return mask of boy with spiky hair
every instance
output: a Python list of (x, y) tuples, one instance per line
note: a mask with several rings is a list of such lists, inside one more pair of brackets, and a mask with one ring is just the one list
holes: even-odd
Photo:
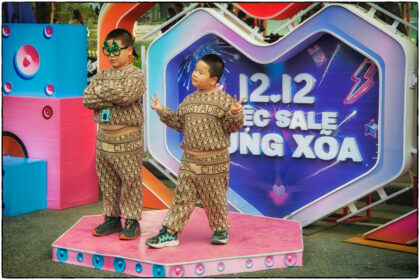
[(229, 226), (228, 219), (227, 190), (229, 182), (229, 170), (230, 158), (228, 150), (230, 143), (230, 134), (238, 131), (242, 128), (243, 120), (242, 103), (245, 99), (238, 101), (223, 91), (218, 89), (216, 85), (224, 71), (224, 62), (220, 57), (214, 54), (209, 54), (204, 56), (198, 61), (191, 77), (192, 83), (198, 90), (188, 95), (178, 107), (178, 112), (173, 112), (162, 106), (156, 95), (152, 98), (153, 102), (151, 106), (158, 114), (163, 122), (171, 128), (184, 133), (181, 147), (185, 151), (181, 160), (174, 200), (163, 222), (163, 226), (158, 235), (145, 241), (147, 245), (154, 248), (179, 245), (178, 232), (182, 231), (194, 209), (197, 200), (201, 199), (208, 218), (210, 227), (214, 232), (210, 242), (214, 244), (226, 244), (228, 240), (228, 230)]

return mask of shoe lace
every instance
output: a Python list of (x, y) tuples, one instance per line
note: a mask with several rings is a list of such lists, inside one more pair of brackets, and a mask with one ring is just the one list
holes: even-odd
[(105, 217), (104, 222), (106, 223), (112, 220), (113, 218), (114, 217), (106, 216)]
[(225, 231), (215, 231), (215, 236), (219, 238), (223, 238), (223, 239), (227, 237), (227, 232)]
[(129, 229), (133, 223), (134, 221), (131, 219), (127, 219), (125, 224), (126, 224), (127, 229)]

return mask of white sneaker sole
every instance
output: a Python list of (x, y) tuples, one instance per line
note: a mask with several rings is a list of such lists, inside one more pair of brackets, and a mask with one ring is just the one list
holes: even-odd
[(211, 241), (212, 244), (219, 245), (223, 245), (227, 244), (229, 239), (228, 239), (221, 241), (222, 240), (216, 241)]
[(150, 244), (146, 243), (149, 247), (156, 248), (170, 247), (174, 246), (178, 246), (179, 244), (179, 240), (173, 240), (171, 241), (167, 241), (162, 243), (156, 244)]

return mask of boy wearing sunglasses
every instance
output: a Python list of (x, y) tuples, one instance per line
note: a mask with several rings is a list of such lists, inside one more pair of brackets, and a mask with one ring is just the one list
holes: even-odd
[[(143, 145), (141, 130), (143, 123), (142, 96), (145, 91), (145, 83), (142, 71), (130, 63), (129, 59), (132, 54), (136, 55), (134, 49), (134, 38), (126, 29), (115, 29), (108, 34), (103, 44), (102, 51), (112, 66), (96, 74), (84, 92), (83, 103), (85, 107), (94, 110), (94, 121), (98, 123), (96, 150), (96, 167), (99, 183), (103, 196), (103, 202), (104, 222), (96, 227), (92, 233), (96, 236), (104, 236), (118, 232), (120, 240), (129, 240), (137, 238), (140, 234), (140, 226), (138, 222), (141, 218), (143, 203), (141, 170)], [(125, 227), (121, 226), (121, 214), (125, 219)]]

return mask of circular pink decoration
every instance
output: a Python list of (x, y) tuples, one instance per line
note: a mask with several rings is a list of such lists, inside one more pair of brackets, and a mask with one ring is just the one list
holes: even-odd
[(217, 270), (220, 272), (224, 270), (225, 268), (225, 264), (223, 262), (219, 262), (217, 265)]
[(295, 253), (289, 253), (291, 254), (286, 254), (284, 257), (284, 262), (286, 266), (291, 267), (295, 266), (297, 262), (297, 254)]
[(252, 268), (253, 266), (253, 260), (251, 259), (247, 259), (245, 264), (247, 268)]
[(198, 263), (197, 265), (196, 263), (195, 269), (195, 273), (200, 276), (201, 275), (205, 272), (205, 267), (203, 263)]
[(274, 260), (273, 256), (269, 256), (265, 258), (265, 265), (268, 267), (272, 267), (274, 264)]
[(54, 92), (54, 86), (51, 84), (47, 84), (49, 85), (46, 85), (44, 90), (47, 95), (51, 96)]
[(184, 275), (184, 267), (181, 265), (174, 265), (176, 266), (172, 266), (170, 270), (170, 276), (173, 277), (183, 277)]
[(50, 39), (52, 37), (53, 33), (53, 28), (51, 26), (47, 26), (44, 30), (44, 36), (48, 39)]
[(53, 109), (49, 106), (48, 105), (44, 107), (42, 111), (42, 115), (46, 120), (47, 118), (47, 120), (51, 118), (53, 114)]
[(39, 54), (35, 47), (31, 45), (23, 45), (18, 51), (15, 58), (15, 63), (19, 72), (24, 76), (27, 77), (31, 77), (38, 71), (40, 64), (40, 59)]
[(3, 86), (3, 88), (4, 92), (8, 94), (9, 93), (12, 91), (12, 84), (9, 82), (5, 82)]
[(3, 37), (7, 38), (8, 36), (9, 38), (10, 32), (10, 27), (8, 25), (4, 25), (2, 29), (2, 33)]

